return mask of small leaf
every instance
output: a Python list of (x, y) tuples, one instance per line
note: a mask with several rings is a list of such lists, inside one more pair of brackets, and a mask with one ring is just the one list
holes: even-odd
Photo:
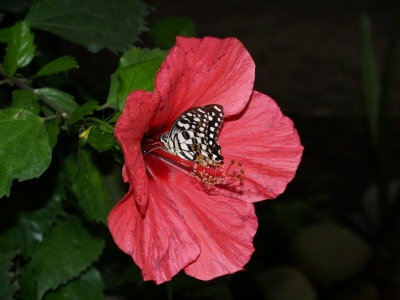
[(0, 198), (4, 195), (8, 196), (13, 179), (17, 178), (20, 181), (38, 177), (46, 170), (50, 163), (52, 154), (49, 144), (48, 138), (43, 121), (41, 118), (29, 111), (17, 108), (9, 108), (0, 111), (0, 159), (1, 163), (0, 174)]
[(34, 90), (16, 90), (12, 92), (13, 99), (11, 107), (20, 108), (22, 108), (30, 111), (34, 113), (35, 114), (39, 114), (40, 110), (40, 108), (36, 98), (37, 97), (33, 91)]
[[(122, 109), (125, 103), (126, 98), (131, 91), (138, 89), (153, 91), (154, 87), (154, 82), (155, 76), (160, 66), (164, 60), (168, 52), (168, 51), (157, 49), (141, 49), (134, 47), (121, 56), (119, 67), (116, 73), (117, 75), (117, 79), (114, 78), (115, 74), (112, 75), (110, 93), (108, 97), (107, 103), (110, 107)], [(111, 94), (111, 87), (114, 91)]]
[(367, 109), (370, 125), (373, 138), (377, 138), (379, 110), (380, 85), (379, 83), (378, 74), (374, 57), (371, 38), (370, 21), (368, 16), (364, 11), (361, 15), (361, 73), (363, 88), (363, 92)]
[(197, 37), (197, 31), (196, 26), (193, 20), (189, 18), (173, 16), (169, 16), (157, 22), (151, 27), (150, 32), (151, 37), (154, 43), (158, 46), (162, 48), (171, 48), (175, 44), (177, 36)]
[(34, 54), (36, 46), (33, 44), (34, 36), (30, 31), (29, 25), (25, 22), (20, 22), (15, 24), (12, 28), (12, 38), (8, 41), (8, 45), (6, 50), (6, 54), (4, 60), (4, 66), (5, 72), (8, 77), (12, 77), (18, 67), (19, 68), (24, 67), (30, 63), (34, 57)]
[(17, 283), (12, 283), (13, 278), (13, 274), (9, 271), (13, 265), (12, 260), (18, 253), (18, 251), (8, 251), (10, 252), (0, 253), (0, 299), (5, 300), (9, 300), (13, 299), (13, 295), (18, 289)]
[(87, 142), (94, 148), (100, 152), (106, 151), (110, 149), (115, 143), (116, 141), (114, 135), (110, 133), (103, 131), (102, 131), (95, 127), (92, 127), (88, 136)]
[(68, 120), (68, 124), (72, 124), (77, 122), (78, 121), (82, 120), (85, 115), (93, 114), (93, 111), (99, 108), (101, 106), (99, 106), (97, 101), (88, 101), (74, 111), (73, 112), (70, 116)]
[(73, 68), (79, 68), (78, 64), (74, 58), (68, 55), (56, 59), (48, 63), (40, 69), (36, 75), (33, 77), (36, 77), (48, 75), (61, 72), (66, 71)]
[(101, 275), (98, 270), (94, 268), (90, 268), (90, 269), (81, 274), (78, 278), (74, 279), (66, 284), (67, 285), (60, 286), (57, 290), (48, 292), (42, 300), (55, 300), (88, 299), (104, 299), (104, 292), (103, 294), (104, 284)]
[(125, 51), (137, 41), (139, 34), (147, 29), (144, 25), (144, 19), (147, 14), (147, 6), (139, 0), (133, 0), (129, 1), (121, 0), (115, 0), (111, 2), (108, 0), (61, 0), (57, 1), (39, 0), (34, 0), (26, 19), (33, 28), (41, 29), (50, 32), (68, 40), (86, 47), (91, 51), (96, 52), (105, 47), (114, 52), (121, 52)]
[(80, 106), (74, 101), (74, 97), (71, 95), (54, 88), (42, 88), (37, 90), (39, 91), (39, 92), (58, 105), (63, 109), (70, 113), (77, 109)]
[[(121, 169), (116, 167), (110, 160), (109, 165), (105, 159), (104, 161), (104, 154), (100, 157), (93, 151), (82, 146), (79, 150), (78, 166), (79, 165), (75, 178), (73, 180), (73, 189), (77, 197), (79, 204), (90, 219), (107, 224), (107, 217), (110, 211), (118, 200), (124, 195), (124, 192), (118, 183), (122, 182), (120, 173)], [(104, 168), (108, 168), (108, 170), (104, 170)]]
[(78, 276), (82, 271), (86, 269), (95, 261), (96, 261), (102, 252), (104, 245), (104, 240), (92, 235), (84, 225), (81, 219), (69, 217), (64, 220), (59, 220), (52, 229), (49, 238), (45, 238), (42, 243), (37, 244), (32, 255), (31, 261), (27, 264), (31, 264), (34, 269), (38, 288), (38, 294), (41, 298), (48, 289), (55, 289), (61, 285)]
[(49, 145), (51, 149), (53, 149), (57, 141), (57, 138), (60, 131), (59, 129), (59, 125), (61, 121), (59, 118), (58, 118), (46, 122), (45, 125), (49, 139)]

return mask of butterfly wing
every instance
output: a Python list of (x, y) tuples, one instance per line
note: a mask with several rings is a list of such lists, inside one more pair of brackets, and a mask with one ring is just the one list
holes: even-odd
[(218, 135), (224, 119), (223, 108), (221, 105), (212, 104), (202, 107), (198, 107), (192, 108), (186, 111), (176, 120), (168, 134), (165, 134), (160, 137), (160, 141), (164, 144), (165, 150), (173, 154), (190, 161), (203, 162), (219, 162), (223, 160), (221, 153), (221, 148), (218, 142)]

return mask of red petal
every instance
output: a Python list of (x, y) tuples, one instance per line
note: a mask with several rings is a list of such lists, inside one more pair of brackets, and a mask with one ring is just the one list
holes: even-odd
[[(232, 159), (237, 165), (231, 167), (228, 174), (235, 170), (239, 175), (242, 168), (244, 172), (244, 178), (242, 183), (236, 179), (236, 185), (232, 186), (233, 179), (230, 186), (221, 185), (216, 187), (222, 194), (249, 202), (254, 202), (262, 200), (275, 198), (284, 191), (287, 185), (293, 178), (300, 162), (303, 150), (298, 134), (291, 120), (282, 114), (274, 100), (264, 94), (254, 91), (247, 107), (241, 114), (225, 121), (220, 133), (219, 140), (225, 160), (225, 171)], [(238, 162), (242, 162), (242, 166), (237, 166)]]
[(133, 195), (136, 201), (141, 207), (142, 212), (144, 212), (148, 197), (148, 184), (145, 166), (141, 150), (141, 142), (146, 131), (147, 131), (159, 105), (159, 97), (151, 93), (139, 90), (131, 93), (127, 99), (122, 113), (115, 127), (115, 136), (120, 141), (124, 155), (125, 165), (123, 171), (124, 182), (129, 181), (133, 190)]
[(257, 227), (257, 219), (253, 205), (237, 200), (223, 196), (210, 195), (205, 192), (204, 185), (195, 179), (188, 173), (170, 164), (166, 163), (154, 155), (145, 156), (148, 169), (157, 184), (162, 185), (163, 192), (159, 196), (172, 199), (177, 208), (182, 215), (186, 223), (200, 241), (201, 253), (197, 260), (185, 268), (185, 272), (190, 275), (202, 280), (209, 280), (216, 277), (242, 270), (244, 265), (248, 262), (254, 250), (252, 243)]
[(153, 280), (158, 284), (168, 281), (181, 270), (190, 263), (196, 260), (200, 252), (199, 241), (190, 229), (172, 201), (163, 194), (163, 190), (153, 183), (149, 196), (148, 206), (145, 215), (142, 215), (132, 196), (131, 191), (124, 197), (110, 213), (108, 219), (108, 225), (114, 240), (118, 247), (126, 253), (131, 255), (136, 264), (142, 269), (142, 273), (144, 280)]
[(225, 116), (235, 115), (243, 109), (249, 100), (253, 88), (255, 73), (255, 65), (249, 53), (237, 39), (233, 38), (222, 39), (207, 37), (202, 39), (178, 37), (175, 45), (171, 50), (156, 76), (155, 87), (155, 93), (160, 95), (162, 103), (151, 126), (152, 135), (156, 136), (169, 130), (175, 120), (185, 111), (190, 108), (212, 104), (220, 104), (224, 106)]

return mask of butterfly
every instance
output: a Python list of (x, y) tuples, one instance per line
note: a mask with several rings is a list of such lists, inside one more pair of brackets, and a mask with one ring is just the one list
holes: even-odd
[(203, 107), (195, 107), (188, 110), (178, 117), (168, 133), (162, 134), (159, 139), (164, 150), (183, 159), (204, 164), (212, 164), (219, 163), (224, 159), (221, 153), (221, 148), (218, 142), (218, 135), (222, 125), (224, 118), (223, 106), (215, 104), (211, 104)]

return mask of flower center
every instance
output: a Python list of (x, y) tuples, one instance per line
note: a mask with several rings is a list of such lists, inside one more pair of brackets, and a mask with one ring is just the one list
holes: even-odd
[(145, 140), (142, 145), (143, 156), (151, 152), (159, 157), (163, 157), (188, 171), (199, 181), (208, 185), (214, 185), (222, 183), (226, 179), (243, 182), (244, 176), (244, 170), (240, 161), (231, 160), (229, 165), (226, 170), (224, 164), (210, 159), (206, 159), (201, 157), (194, 161), (190, 161), (165, 151), (163, 146), (159, 140)]

